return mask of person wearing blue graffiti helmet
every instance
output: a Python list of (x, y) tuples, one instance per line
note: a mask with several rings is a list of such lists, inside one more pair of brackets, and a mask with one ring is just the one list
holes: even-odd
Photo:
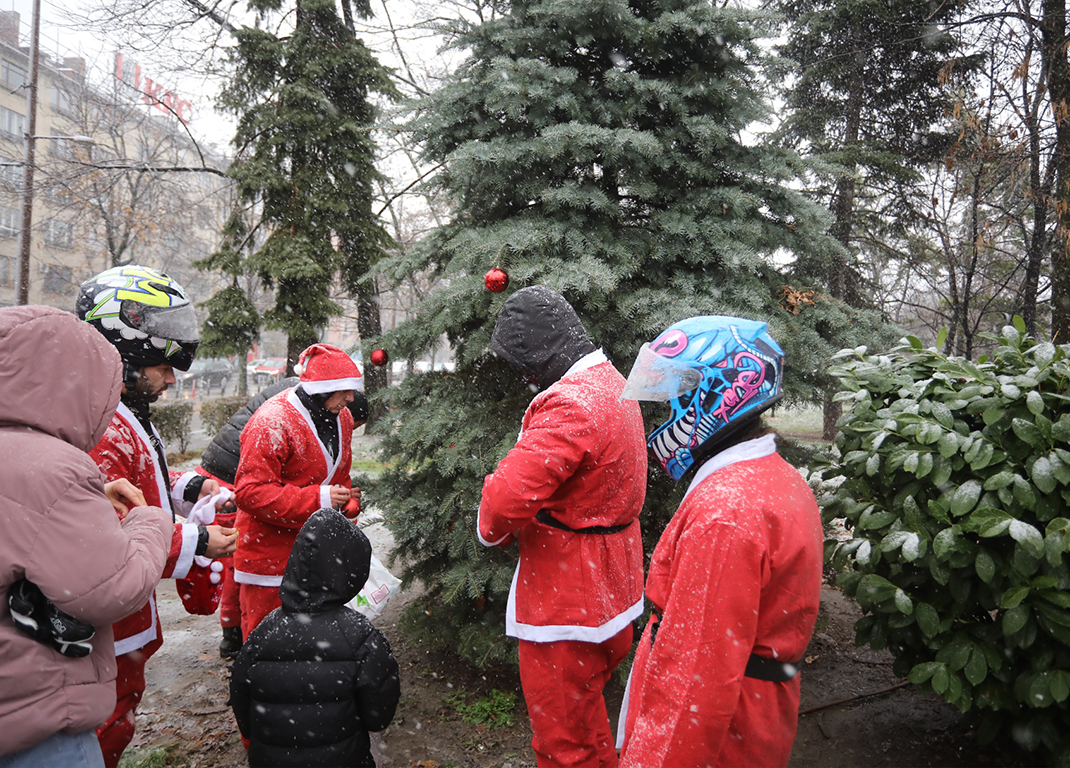
[(645, 589), (653, 613), (637, 648), (618, 735), (622, 768), (695, 765), (732, 766), (786, 766), (795, 734), (800, 692), (799, 667), (816, 621), (820, 599), (823, 535), (816, 501), (804, 478), (776, 452), (776, 436), (763, 425), (760, 415), (782, 398), (785, 357), (764, 322), (728, 316), (699, 316), (677, 322), (640, 349), (621, 398), (668, 403), (671, 417), (649, 434), (648, 447), (674, 481), (691, 474), (687, 492), (652, 554)]

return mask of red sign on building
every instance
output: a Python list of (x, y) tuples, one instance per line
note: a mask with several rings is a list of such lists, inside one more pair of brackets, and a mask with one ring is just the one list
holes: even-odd
[(188, 124), (191, 118), (192, 106), (188, 100), (181, 99), (176, 93), (143, 74), (140, 66), (134, 61), (117, 52), (115, 56), (115, 75), (117, 79), (141, 94), (141, 100), (165, 113), (176, 116), (183, 124)]

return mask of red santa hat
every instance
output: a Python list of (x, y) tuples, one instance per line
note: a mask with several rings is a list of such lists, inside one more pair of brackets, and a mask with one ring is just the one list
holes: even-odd
[(310, 394), (317, 394), (347, 390), (363, 390), (363, 382), (361, 374), (355, 362), (340, 348), (327, 344), (313, 344), (300, 353), (298, 364), (294, 366), (294, 370), (299, 376), (303, 389)]

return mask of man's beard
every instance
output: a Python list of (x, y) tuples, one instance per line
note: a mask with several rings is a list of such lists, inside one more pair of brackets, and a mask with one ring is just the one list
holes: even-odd
[(135, 398), (147, 403), (153, 403), (157, 401), (162, 393), (167, 389), (166, 385), (159, 389), (154, 389), (148, 380), (144, 375), (139, 375), (134, 385), (134, 388), (132, 393)]

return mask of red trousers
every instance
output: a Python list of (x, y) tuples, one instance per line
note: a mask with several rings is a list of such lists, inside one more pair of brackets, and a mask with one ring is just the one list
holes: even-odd
[(241, 583), (239, 584), (240, 590), (241, 625), (243, 640), (247, 640), (250, 634), (272, 610), (281, 606), (280, 587), (261, 586)]
[(146, 662), (162, 645), (162, 639), (158, 637), (143, 648), (116, 657), (117, 669), (116, 687), (117, 701), (114, 711), (105, 723), (96, 730), (106, 768), (116, 768), (124, 751), (133, 738), (135, 730), (136, 709), (143, 696), (146, 686), (144, 673)]
[(233, 558), (227, 557), (219, 560), (223, 565), (222, 578), (222, 591), (219, 608), (220, 614), (220, 626), (225, 627), (241, 627), (240, 593), (239, 584), (234, 581), (234, 575)]
[(539, 643), (519, 640), (519, 655), (521, 682), (533, 732), (532, 746), (536, 754), (538, 768), (616, 768), (618, 761), (603, 694), (604, 688), (614, 670), (628, 654), (632, 643), (631, 624), (608, 640), (599, 644), (574, 641)]

